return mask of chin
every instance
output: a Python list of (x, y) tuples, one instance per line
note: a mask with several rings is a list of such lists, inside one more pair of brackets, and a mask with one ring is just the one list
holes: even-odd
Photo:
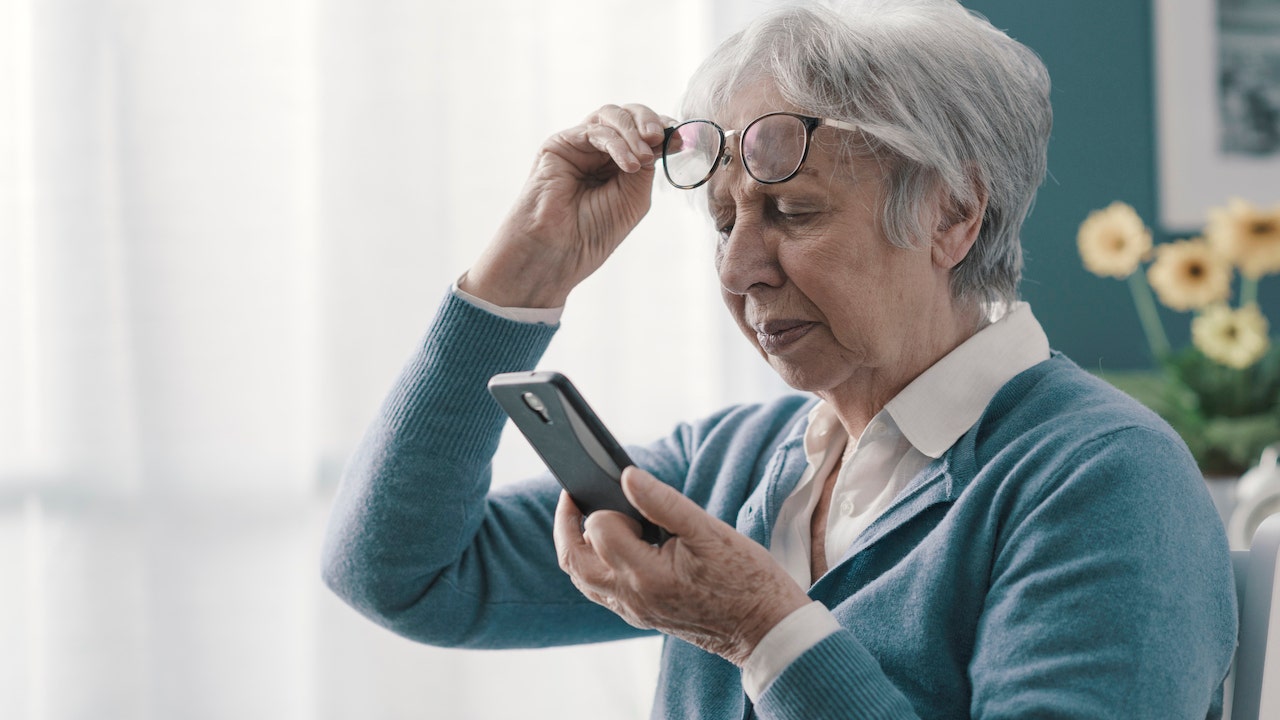
[(834, 375), (831, 368), (815, 368), (795, 363), (784, 361), (774, 357), (766, 357), (767, 362), (784, 383), (796, 390), (806, 392), (818, 392), (829, 389), (838, 384), (838, 380)]

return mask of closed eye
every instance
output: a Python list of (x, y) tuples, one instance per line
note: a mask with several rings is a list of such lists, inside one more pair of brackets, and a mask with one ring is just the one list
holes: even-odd
[(769, 209), (775, 218), (784, 222), (793, 223), (811, 219), (819, 213), (820, 209), (812, 206), (807, 203), (796, 203), (790, 200), (775, 197), (769, 205)]
[(780, 209), (776, 209), (773, 214), (777, 221), (787, 224), (798, 224), (810, 221), (816, 218), (819, 214), (817, 211), (809, 210), (784, 211)]

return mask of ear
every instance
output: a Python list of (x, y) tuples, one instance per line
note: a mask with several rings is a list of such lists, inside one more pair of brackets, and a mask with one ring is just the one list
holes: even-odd
[(981, 228), (987, 205), (987, 192), (975, 181), (976, 203), (969, 207), (960, 206), (943, 190), (939, 201), (940, 219), (934, 231), (931, 246), (933, 263), (940, 268), (950, 270), (960, 263), (968, 254)]

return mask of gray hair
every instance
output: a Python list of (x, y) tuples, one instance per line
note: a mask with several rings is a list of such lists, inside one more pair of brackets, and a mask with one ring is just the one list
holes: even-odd
[(948, 192), (954, 217), (965, 217), (978, 207), (985, 189), (988, 203), (976, 243), (952, 275), (952, 297), (976, 301), (990, 312), (1017, 299), (1022, 265), (1020, 230), (1046, 172), (1047, 145), (1052, 122), (1048, 72), (1036, 54), (954, 0), (854, 0), (838, 10), (816, 5), (782, 8), (765, 15), (721, 44), (692, 76), (681, 109), (682, 117), (715, 117), (744, 87), (767, 79), (775, 83), (785, 101), (809, 113), (858, 124), (864, 149), (888, 165), (888, 195), (881, 220), (887, 236), (896, 247), (916, 247), (931, 234), (919, 210), (930, 193)]

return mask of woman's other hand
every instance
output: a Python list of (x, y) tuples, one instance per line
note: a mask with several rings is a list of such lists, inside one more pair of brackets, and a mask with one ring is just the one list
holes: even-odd
[(464, 291), (504, 307), (562, 307), (570, 291), (601, 265), (649, 210), (656, 162), (661, 153), (664, 119), (645, 105), (631, 104), (623, 106), (607, 105), (592, 113), (581, 124), (553, 135), (542, 144), (533, 169), (517, 201), (496, 236), (477, 263), (467, 272), (460, 286)]
[(555, 540), (561, 566), (588, 598), (609, 608), (635, 627), (656, 629), (689, 642), (741, 666), (767, 632), (793, 611), (812, 601), (765, 549), (638, 467), (625, 469), (622, 484), (629, 501), (646, 517), (671, 531), (675, 536), (659, 547), (642, 541), (637, 523), (618, 512), (596, 511), (583, 523), (580, 511), (566, 493), (562, 492), (555, 519)]

